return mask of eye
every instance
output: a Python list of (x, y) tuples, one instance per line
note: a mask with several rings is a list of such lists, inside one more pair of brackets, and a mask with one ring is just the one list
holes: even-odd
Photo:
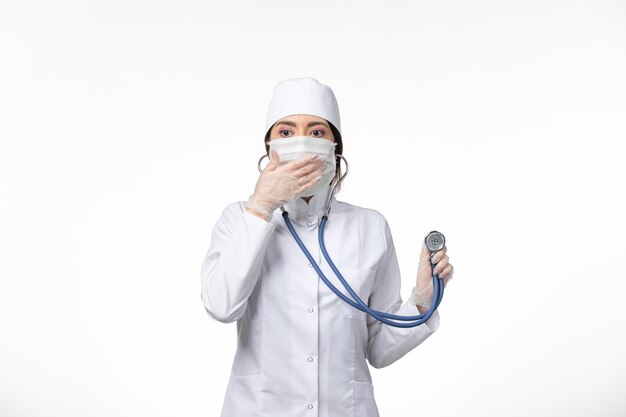
[[(311, 131), (315, 134), (312, 135), (315, 137), (320, 137), (324, 135), (326, 133), (322, 130), (316, 130), (318, 129)], [(319, 132), (319, 135), (316, 135), (315, 132)]]
[(288, 137), (285, 135), (283, 135), (283, 132), (292, 133), (288, 130), (280, 130), (279, 133), (281, 137)]

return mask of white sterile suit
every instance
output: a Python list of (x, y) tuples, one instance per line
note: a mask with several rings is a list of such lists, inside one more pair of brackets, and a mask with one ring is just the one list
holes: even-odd
[[(212, 231), (210, 246), (201, 266), (201, 299), (210, 317), (224, 323), (237, 322), (237, 348), (223, 404), (221, 417), (372, 417), (379, 416), (370, 373), (366, 360), (375, 368), (388, 366), (427, 339), (439, 326), (438, 310), (422, 325), (410, 328), (401, 328), (385, 325), (341, 300), (321, 281), (285, 225), (280, 210), (274, 210), (268, 222), (246, 211), (246, 201), (237, 201), (226, 206)], [(403, 305), (400, 293), (401, 277), (391, 232), (385, 217), (377, 211), (338, 201), (333, 197), (332, 208), (325, 231), (326, 247), (337, 267), (354, 290), (372, 309), (407, 316), (421, 314), (410, 298)], [(308, 114), (325, 118), (340, 131), (338, 106), (331, 89), (311, 77), (285, 79), (275, 87), (268, 111), (266, 133), (279, 118), (294, 114)], [(307, 202), (300, 197), (283, 204), (297, 232), (328, 279), (338, 288), (347, 293), (323, 257), (318, 242), (318, 227), (331, 187), (327, 183)]]

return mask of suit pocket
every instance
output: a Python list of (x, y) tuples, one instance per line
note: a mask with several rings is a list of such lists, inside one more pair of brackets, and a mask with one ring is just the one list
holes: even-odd
[(377, 407), (374, 396), (374, 389), (372, 383), (361, 381), (355, 381), (355, 408), (356, 416), (363, 417), (379, 417), (379, 413)]
[(231, 416), (243, 416), (250, 417), (259, 416), (260, 410), (259, 403), (260, 405), (261, 375), (239, 375), (231, 374), (227, 388), (222, 412), (222, 416), (230, 417)]

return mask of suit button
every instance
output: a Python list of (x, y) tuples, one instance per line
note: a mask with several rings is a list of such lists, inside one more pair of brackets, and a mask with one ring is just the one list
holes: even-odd
[(307, 360), (308, 362), (312, 362), (313, 360), (313, 358), (312, 357), (308, 357)]
[(313, 408), (313, 404), (308, 404), (307, 408), (310, 410), (314, 409)]

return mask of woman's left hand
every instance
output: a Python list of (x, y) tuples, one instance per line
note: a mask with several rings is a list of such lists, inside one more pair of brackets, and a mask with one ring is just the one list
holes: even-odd
[[(447, 246), (444, 245), (442, 249), (433, 253), (431, 259), (431, 253), (424, 243), (422, 243), (422, 250), (420, 255), (420, 259), (417, 276), (416, 285), (418, 292), (423, 293), (431, 297), (434, 292), (434, 288), (432, 284), (433, 273), (443, 280), (444, 284), (444, 288), (452, 277), (454, 270), (452, 264), (449, 263), (449, 258), (447, 254)], [(431, 260), (436, 265), (433, 272), (431, 264)]]

